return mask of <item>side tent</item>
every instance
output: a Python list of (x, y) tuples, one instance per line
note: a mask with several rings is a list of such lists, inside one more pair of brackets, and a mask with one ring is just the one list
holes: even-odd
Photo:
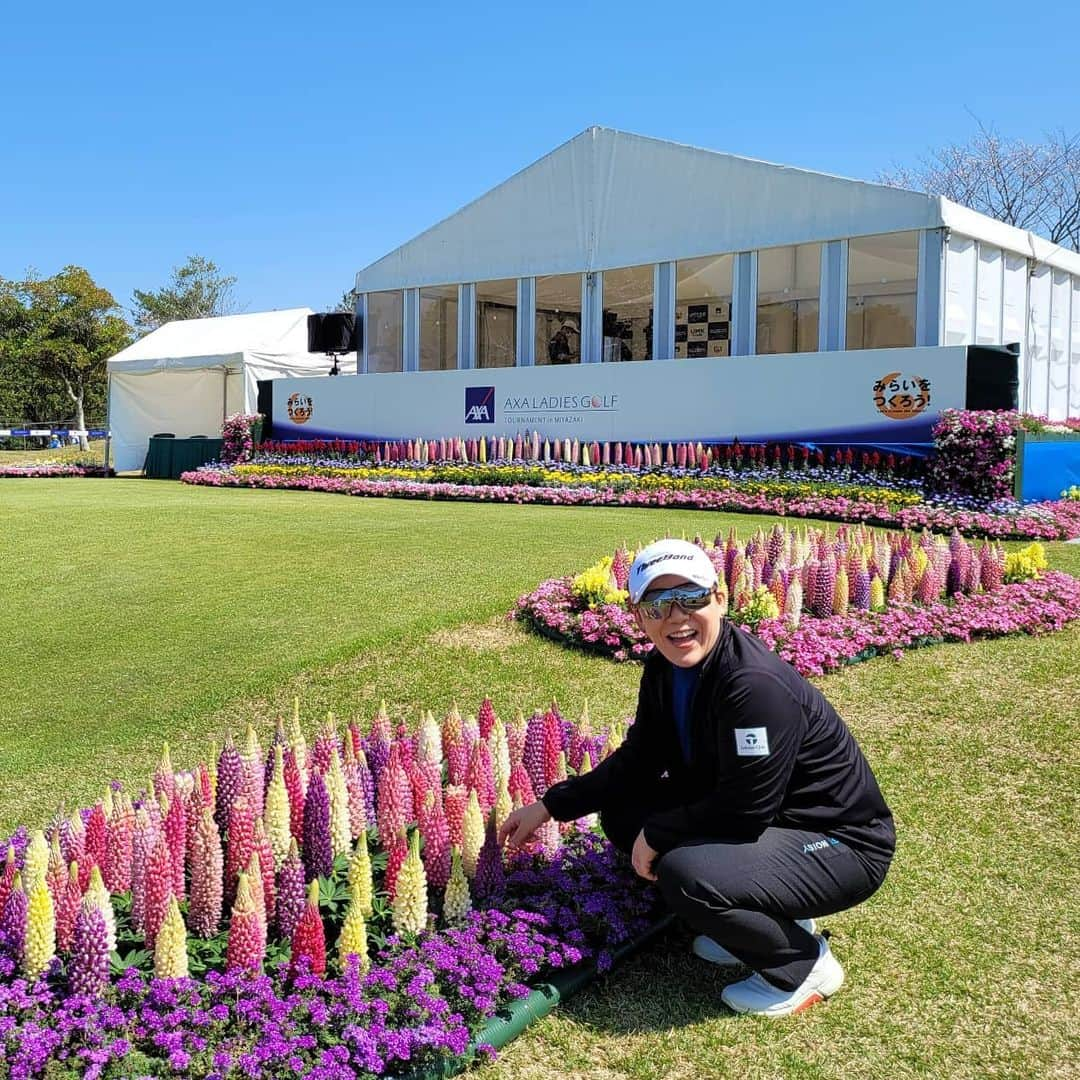
[[(264, 379), (327, 375), (332, 364), (328, 356), (307, 352), (307, 319), (311, 308), (296, 309), (171, 322), (148, 334), (108, 361), (109, 391), (109, 425), (112, 433), (114, 466), (119, 472), (142, 468), (150, 435), (168, 431), (179, 437), (198, 435), (217, 436), (224, 418), (236, 412), (256, 412), (257, 382)], [(338, 360), (343, 373), (355, 373), (355, 353)]]

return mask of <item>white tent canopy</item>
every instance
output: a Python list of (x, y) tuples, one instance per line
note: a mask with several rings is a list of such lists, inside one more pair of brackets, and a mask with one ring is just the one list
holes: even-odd
[[(114, 466), (120, 472), (142, 467), (150, 435), (168, 431), (179, 437), (197, 435), (218, 436), (224, 417), (237, 412), (256, 412), (258, 381), (267, 379), (327, 375), (332, 363), (328, 356), (307, 352), (307, 316), (313, 313), (309, 307), (276, 311), (170, 322), (142, 338), (106, 362), (109, 378), (109, 425), (112, 433)], [(343, 373), (355, 373), (355, 352), (338, 360)]]
[(916, 230), (950, 228), (1073, 273), (1080, 273), (1080, 257), (1024, 230), (1009, 226), (938, 197), (593, 126), (356, 274), (356, 289), (361, 292), (594, 271), (732, 252)]

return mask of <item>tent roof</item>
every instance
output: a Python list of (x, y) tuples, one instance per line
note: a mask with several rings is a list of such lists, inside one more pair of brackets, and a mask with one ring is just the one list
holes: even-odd
[(1045, 241), (937, 197), (593, 126), (358, 273), (355, 285), (360, 292), (597, 270), (793, 244), (947, 226), (1078, 272), (1080, 258)]
[(246, 354), (293, 355), (307, 352), (307, 317), (313, 309), (304, 307), (283, 310), (170, 322), (149, 333), (110, 359), (107, 368), (113, 373), (158, 370), (165, 368), (240, 367)]

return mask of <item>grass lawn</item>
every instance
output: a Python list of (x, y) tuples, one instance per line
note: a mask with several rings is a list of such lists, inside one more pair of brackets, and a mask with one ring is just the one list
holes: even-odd
[[(542, 705), (554, 695), (572, 716), (586, 700), (600, 723), (633, 710), (638, 670), (569, 652), (509, 624), (502, 617), (517, 595), (546, 577), (578, 570), (621, 540), (635, 543), (666, 533), (710, 536), (734, 524), (744, 533), (766, 519), (708, 513), (405, 502), (293, 493), (206, 489), (142, 480), (0, 480), (0, 832), (22, 820), (39, 825), (59, 801), (91, 800), (103, 778), (145, 778), (168, 736), (179, 764), (251, 718), (265, 727), (299, 695), (310, 723), (326, 710), (366, 720), (383, 696), (394, 714), (411, 721), (421, 706), (442, 714), (454, 698), (472, 711), (486, 691), (502, 714)], [(1080, 629), (1061, 634), (913, 651), (902, 661), (876, 660), (818, 680), (857, 734), (896, 813), (901, 844), (890, 878), (869, 904), (825, 921), (850, 980), (838, 997), (795, 1021), (774, 1023), (733, 1017), (719, 1004), (719, 974), (687, 955), (688, 937), (678, 932), (565, 1005), (509, 1047), (482, 1075), (493, 1077), (956, 1077), (1072, 1075), (1080, 1009), (1077, 814)], [(1080, 545), (1046, 545), (1052, 565), (1080, 575)]]

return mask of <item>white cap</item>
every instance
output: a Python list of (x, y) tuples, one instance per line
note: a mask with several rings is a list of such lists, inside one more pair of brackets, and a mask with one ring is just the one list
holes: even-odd
[(717, 584), (718, 578), (716, 570), (708, 555), (699, 546), (683, 540), (663, 539), (644, 548), (636, 556), (630, 570), (628, 584), (630, 602), (636, 604), (654, 580), (665, 575), (675, 575), (702, 587), (711, 587)]

